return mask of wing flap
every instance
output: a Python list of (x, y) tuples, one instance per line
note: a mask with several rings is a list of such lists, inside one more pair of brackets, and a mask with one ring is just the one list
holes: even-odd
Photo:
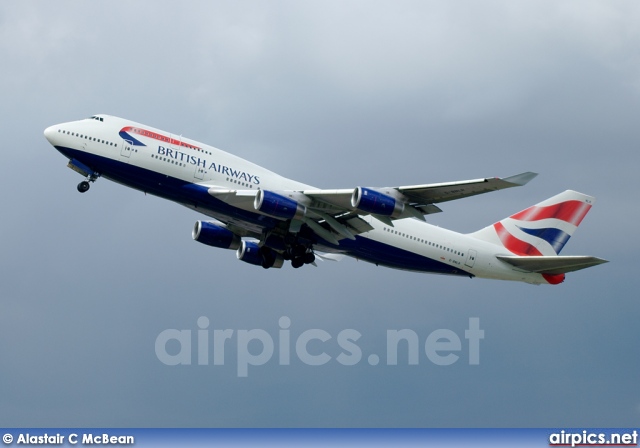
[(515, 267), (530, 272), (534, 272), (544, 274), (561, 274), (575, 271), (609, 262), (606, 260), (592, 256), (497, 256), (498, 259)]

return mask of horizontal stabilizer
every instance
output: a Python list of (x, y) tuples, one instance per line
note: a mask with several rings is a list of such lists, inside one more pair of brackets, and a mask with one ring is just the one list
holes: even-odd
[(579, 270), (605, 263), (609, 261), (593, 256), (497, 256), (498, 259), (524, 271), (556, 275)]

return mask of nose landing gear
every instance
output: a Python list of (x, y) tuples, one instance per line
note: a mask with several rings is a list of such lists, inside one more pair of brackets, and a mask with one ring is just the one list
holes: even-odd
[(77, 187), (78, 192), (84, 193), (90, 189), (90, 182), (95, 182), (101, 175), (88, 166), (81, 162), (76, 159), (70, 159), (67, 167), (86, 177), (86, 179), (78, 184)]
[(100, 176), (98, 173), (94, 172), (87, 176), (87, 179), (81, 182), (77, 185), (77, 188), (78, 192), (83, 193), (87, 192), (90, 188), (90, 182), (95, 182), (98, 178)]
[(90, 183), (87, 181), (81, 181), (77, 186), (77, 188), (78, 192), (83, 193), (89, 190), (90, 188)]

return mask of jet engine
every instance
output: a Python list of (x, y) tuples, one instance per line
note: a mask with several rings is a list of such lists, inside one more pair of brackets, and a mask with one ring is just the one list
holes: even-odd
[(394, 218), (400, 217), (404, 210), (404, 203), (398, 200), (393, 197), (370, 188), (358, 187), (354, 191), (351, 198), (351, 205), (358, 210), (378, 215), (387, 216)]
[(211, 246), (226, 249), (238, 249), (241, 244), (241, 238), (226, 228), (220, 226), (209, 222), (201, 221), (197, 221), (192, 232), (193, 239), (201, 243)]
[(265, 246), (260, 247), (256, 242), (242, 240), (241, 244), (236, 253), (238, 259), (247, 263), (260, 266), (266, 269), (271, 268), (281, 268), (284, 262), (282, 255), (270, 248)]
[(304, 216), (306, 212), (305, 206), (300, 204), (295, 200), (267, 190), (258, 190), (257, 194), (254, 201), (254, 208), (262, 213), (279, 218), (287, 219), (300, 218)]

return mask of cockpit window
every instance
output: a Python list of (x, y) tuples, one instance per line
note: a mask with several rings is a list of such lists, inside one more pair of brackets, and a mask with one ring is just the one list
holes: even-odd
[(90, 119), (93, 119), (101, 122), (105, 122), (104, 121), (103, 117), (95, 116), (91, 116)]

